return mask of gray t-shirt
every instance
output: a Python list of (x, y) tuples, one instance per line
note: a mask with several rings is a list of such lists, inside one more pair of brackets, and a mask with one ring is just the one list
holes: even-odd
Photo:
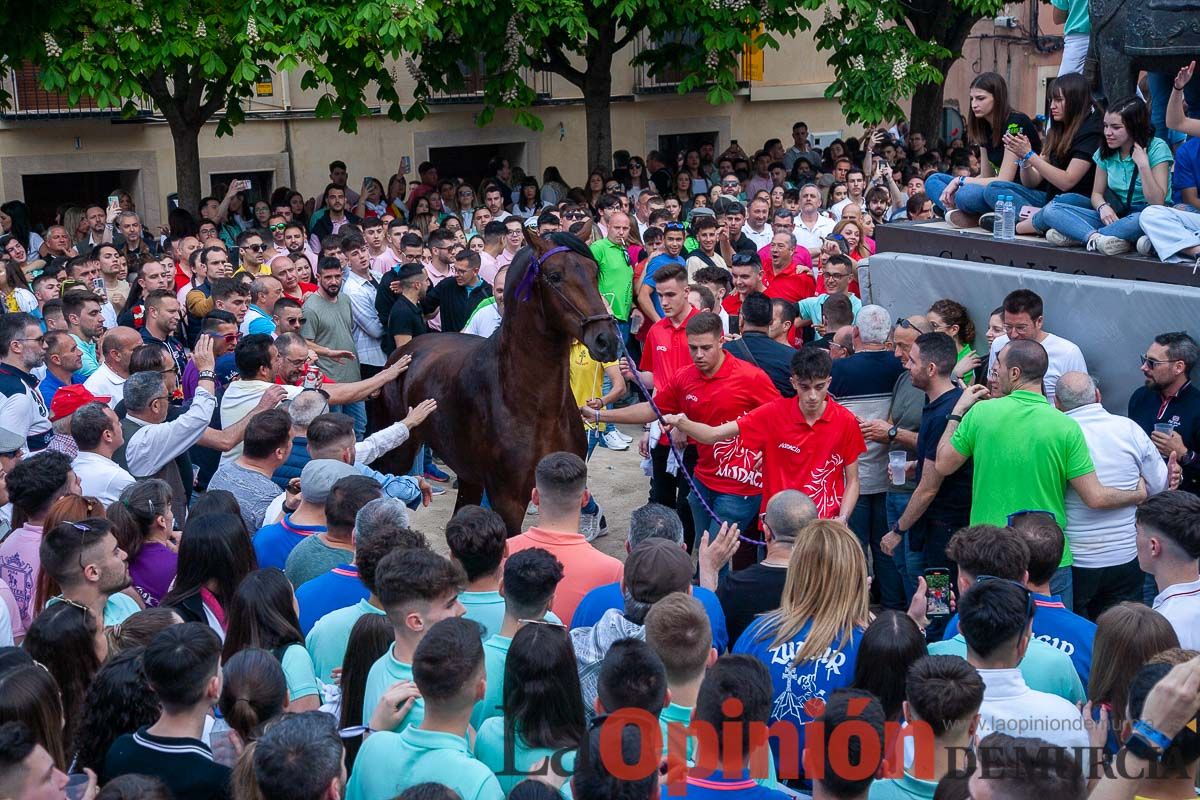
[[(342, 290), (334, 301), (329, 301), (319, 292), (309, 295), (304, 304), (305, 322), (300, 332), (305, 338), (331, 350), (341, 350), (357, 353), (352, 333), (351, 299)], [(318, 366), (329, 378), (339, 383), (351, 383), (361, 380), (358, 357), (346, 359), (340, 363), (323, 356), (318, 359)]]
[[(897, 428), (912, 432), (918, 432), (926, 397), (924, 392), (913, 387), (910, 375), (907, 371), (898, 378), (893, 395), (889, 417)], [(913, 493), (918, 482), (913, 476), (902, 486), (889, 485), (888, 491), (896, 493)], [(916, 460), (915, 449), (907, 451), (909, 461)], [(894, 443), (889, 447), (889, 451), (904, 449)]]
[(266, 510), (273, 500), (281, 494), (279, 487), (266, 476), (241, 466), (235, 460), (220, 466), (209, 483), (209, 489), (223, 489), (231, 492), (237, 499), (241, 515), (249, 532), (252, 536), (262, 527)]
[(296, 587), (341, 565), (351, 563), (355, 557), (353, 551), (332, 547), (324, 543), (318, 535), (311, 535), (300, 542), (289, 554), (285, 564), (285, 574), (291, 583)]

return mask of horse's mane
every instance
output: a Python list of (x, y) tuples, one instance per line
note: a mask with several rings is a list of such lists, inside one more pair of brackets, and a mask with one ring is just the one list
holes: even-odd
[[(534, 250), (527, 244), (516, 253), (510, 265), (505, 285), (505, 291), (506, 295), (516, 290), (524, 279), (532, 260)], [(596, 261), (589, 247), (577, 236), (568, 232), (556, 232), (545, 235), (554, 245), (566, 247), (582, 257)]]

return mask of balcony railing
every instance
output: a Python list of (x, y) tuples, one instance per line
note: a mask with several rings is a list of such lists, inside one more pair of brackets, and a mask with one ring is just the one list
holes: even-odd
[[(33, 119), (93, 117), (121, 117), (121, 106), (100, 106), (90, 97), (81, 97), (74, 105), (70, 105), (67, 94), (48, 91), (41, 85), (38, 69), (29, 63), (10, 71), (4, 79), (11, 98), (10, 107), (0, 112), (0, 117), (11, 119)], [(153, 106), (147, 97), (136, 101), (139, 116), (149, 116), (153, 111)]]
[[(650, 67), (644, 64), (636, 64), (634, 92), (640, 94), (673, 93), (688, 74), (687, 70), (679, 69), (659, 70), (656, 74), (651, 74)], [(755, 56), (750, 53), (742, 53), (738, 60), (735, 72), (738, 85), (742, 88), (749, 87), (749, 76), (755, 73), (751, 61)], [(634, 40), (634, 56), (659, 47), (662, 39), (643, 32)], [(687, 41), (695, 35), (690, 31), (684, 31), (675, 35), (677, 41)]]
[[(464, 87), (446, 92), (435, 93), (429, 97), (430, 104), (469, 104), (482, 102), (487, 75), (481, 63), (475, 66), (463, 62), (460, 66), (463, 75)], [(538, 102), (550, 98), (552, 91), (552, 73), (525, 68), (521, 73), (523, 80), (536, 91)]]

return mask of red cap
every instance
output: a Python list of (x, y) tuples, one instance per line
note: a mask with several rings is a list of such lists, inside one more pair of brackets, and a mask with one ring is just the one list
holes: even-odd
[(94, 401), (108, 404), (111, 400), (111, 396), (95, 396), (82, 383), (63, 386), (56, 391), (50, 406), (51, 416), (51, 421), (55, 421), (71, 415), (82, 406)]

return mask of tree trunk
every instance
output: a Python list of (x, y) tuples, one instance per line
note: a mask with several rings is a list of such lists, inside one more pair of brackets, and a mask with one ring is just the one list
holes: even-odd
[(194, 215), (198, 215), (201, 192), (200, 162), (198, 137), (203, 124), (190, 124), (184, 121), (168, 119), (173, 139), (176, 171), (176, 189), (179, 206)]
[(913, 94), (911, 111), (909, 117), (909, 125), (910, 131), (918, 131), (924, 134), (930, 145), (941, 136), (942, 111), (944, 104), (944, 83), (938, 82), (917, 86)]
[(599, 168), (607, 174), (612, 171), (612, 152), (613, 148), (611, 118), (611, 56), (605, 64), (589, 63), (583, 86), (587, 143), (588, 170)]
[[(934, 61), (933, 65), (943, 76), (947, 76), (952, 66), (961, 56), (961, 50), (973, 26), (987, 15), (956, 8), (945, 0), (936, 0), (911, 9), (908, 18), (914, 33), (922, 39), (937, 42), (954, 54), (948, 58)], [(910, 130), (922, 131), (931, 143), (941, 136), (942, 111), (944, 104), (944, 82), (918, 85), (914, 92), (909, 120)]]

